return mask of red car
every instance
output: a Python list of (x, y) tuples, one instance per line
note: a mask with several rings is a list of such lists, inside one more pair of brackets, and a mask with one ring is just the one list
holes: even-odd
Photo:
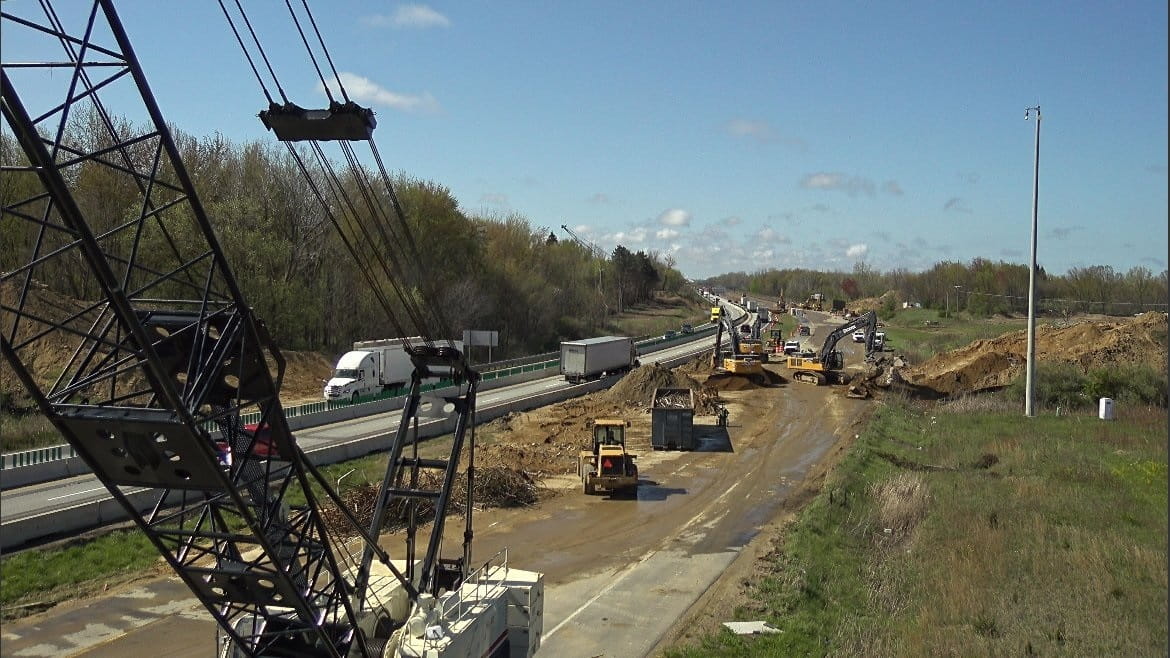
[[(269, 425), (265, 424), (250, 423), (243, 426), (243, 431), (256, 437), (252, 445), (251, 454), (256, 457), (263, 459), (273, 458), (280, 459), (280, 455), (272, 441)], [(216, 447), (221, 463), (231, 465), (231, 450), (227, 441), (220, 439), (216, 441)]]

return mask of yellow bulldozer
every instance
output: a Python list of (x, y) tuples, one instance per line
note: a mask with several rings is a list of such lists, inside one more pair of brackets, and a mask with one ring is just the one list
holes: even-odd
[(584, 493), (591, 496), (599, 490), (604, 490), (615, 493), (622, 492), (636, 496), (638, 485), (638, 470), (635, 462), (636, 456), (626, 450), (625, 439), (625, 429), (630, 425), (629, 421), (610, 418), (603, 418), (594, 420), (593, 427), (592, 448), (588, 451), (580, 451), (578, 461), (578, 475), (581, 477)]

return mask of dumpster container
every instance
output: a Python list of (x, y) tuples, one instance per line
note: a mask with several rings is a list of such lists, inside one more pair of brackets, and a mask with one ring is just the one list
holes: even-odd
[(694, 391), (689, 388), (656, 388), (652, 400), (652, 434), (651, 438), (652, 448), (656, 450), (663, 449), (693, 450), (696, 444), (693, 431), (694, 403)]

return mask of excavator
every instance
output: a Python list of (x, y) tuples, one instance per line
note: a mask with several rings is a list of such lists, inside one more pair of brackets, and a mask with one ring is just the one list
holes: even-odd
[[(713, 377), (739, 375), (744, 376), (761, 385), (764, 381), (764, 376), (761, 355), (750, 351), (753, 347), (745, 348), (745, 344), (732, 324), (726, 312), (721, 312), (721, 318), (716, 327), (714, 348), (712, 358), (712, 366), (715, 370)], [(723, 335), (726, 331), (731, 343), (731, 348), (729, 352), (725, 352), (722, 347)], [(762, 351), (762, 343), (757, 340), (747, 345), (758, 345)]]
[(839, 372), (843, 367), (842, 353), (835, 349), (838, 342), (844, 337), (858, 330), (864, 330), (866, 360), (870, 358), (875, 348), (874, 340), (877, 324), (876, 312), (870, 311), (845, 324), (841, 325), (828, 334), (820, 350), (815, 356), (809, 357), (796, 355), (788, 357), (786, 361), (787, 368), (792, 371), (793, 378), (800, 382), (818, 385), (837, 382)]

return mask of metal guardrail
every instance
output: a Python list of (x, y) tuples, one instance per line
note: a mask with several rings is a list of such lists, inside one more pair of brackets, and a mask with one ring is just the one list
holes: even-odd
[[(559, 367), (559, 353), (546, 353), (538, 355), (494, 363), (491, 371), (481, 373), (481, 381), (490, 381), (525, 373)], [(71, 444), (60, 444), (55, 446), (32, 449), (0, 455), (0, 471), (34, 465), (78, 456)], [(326, 400), (286, 407), (284, 411), (287, 418), (302, 416), (403, 396), (409, 391), (405, 388), (398, 388), (372, 395), (359, 397), (356, 402), (347, 399), (334, 401)], [(643, 348), (681, 342), (686, 338), (692, 339), (715, 330), (711, 326), (701, 325), (691, 334), (683, 334), (667, 339), (660, 336), (650, 339), (636, 341), (637, 346)], [(422, 387), (423, 393), (452, 386), (453, 381), (445, 379)], [(241, 425), (260, 423), (260, 412), (241, 414)], [(200, 426), (208, 432), (219, 430), (214, 421), (206, 421)], [(556, 358), (549, 359), (550, 354)]]

